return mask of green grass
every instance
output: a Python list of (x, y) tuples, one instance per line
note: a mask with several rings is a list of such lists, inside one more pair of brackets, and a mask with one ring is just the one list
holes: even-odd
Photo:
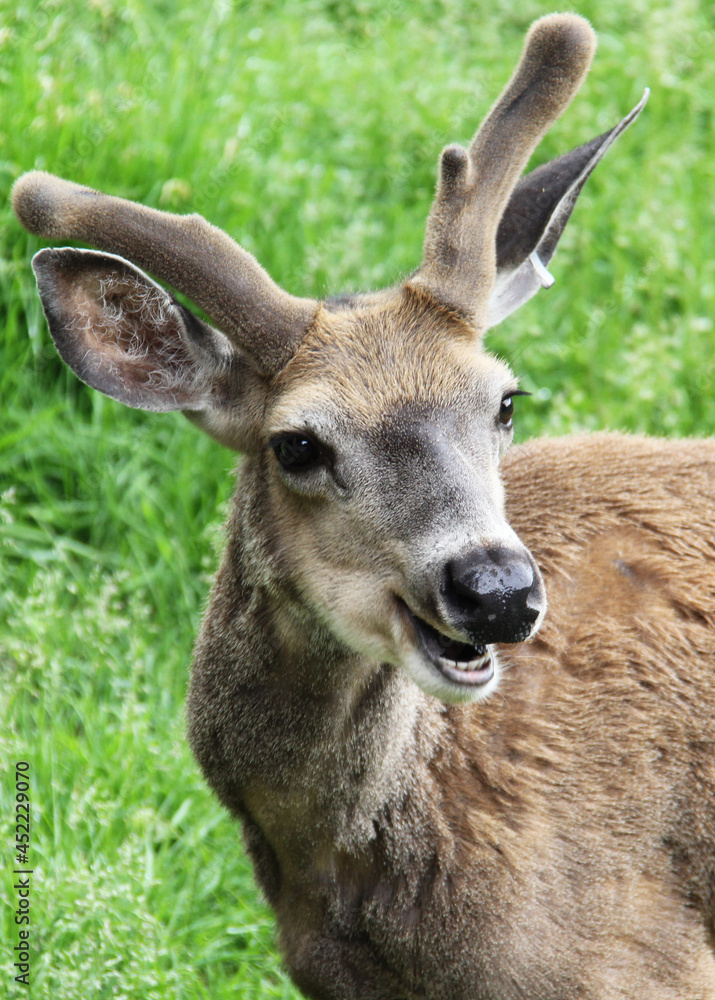
[[(23, 232), (9, 213), (7, 198), (14, 177), (34, 166), (159, 207), (200, 212), (238, 238), (292, 292), (315, 295), (388, 284), (417, 265), (439, 149), (449, 141), (466, 141), (510, 72), (529, 22), (552, 5), (351, 0), (168, 3), (50, 0), (21, 4), (0, 0), (0, 318), (3, 331), (0, 372), (0, 662), (3, 879), (0, 938), (16, 943), (9, 843), (14, 836), (11, 767), (20, 758), (31, 762), (33, 814), (33, 996), (44, 998), (295, 998), (272, 947), (272, 918), (254, 889), (237, 830), (203, 785), (183, 739), (183, 703), (190, 652), (221, 538), (219, 526), (231, 483), (232, 456), (174, 414), (154, 416), (129, 411), (83, 387), (58, 361), (44, 325), (28, 262), (41, 243)], [(678, 0), (666, 8), (639, 1), (589, 3), (578, 6), (600, 32), (600, 52), (582, 94), (542, 145), (536, 159), (550, 158), (616, 123), (649, 84), (653, 95), (646, 111), (591, 178), (551, 268), (558, 282), (493, 333), (489, 346), (509, 358), (535, 397), (520, 407), (520, 436), (603, 427), (679, 436), (715, 432), (715, 268), (712, 7)], [(10, 949), (1, 952), (0, 994), (13, 996)]]

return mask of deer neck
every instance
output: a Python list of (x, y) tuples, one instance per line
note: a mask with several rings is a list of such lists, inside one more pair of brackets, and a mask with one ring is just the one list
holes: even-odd
[(256, 522), (266, 520), (257, 494), (244, 479), (234, 502), (227, 546), (196, 647), (188, 705), (189, 733), (193, 750), (210, 784), (233, 814), (249, 816), (280, 855), (283, 844), (292, 857), (321, 850), (326, 843), (354, 851), (374, 835), (373, 818), (386, 803), (393, 800), (414, 762), (416, 729), (427, 699), (401, 670), (360, 657), (338, 641), (309, 606), (281, 578), (280, 558)]

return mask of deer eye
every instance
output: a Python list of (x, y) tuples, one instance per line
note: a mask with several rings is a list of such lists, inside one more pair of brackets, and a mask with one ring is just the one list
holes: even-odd
[(270, 443), (280, 465), (287, 471), (292, 472), (305, 471), (318, 465), (324, 458), (324, 454), (320, 444), (307, 434), (298, 433), (285, 435), (276, 438)]
[(514, 410), (514, 405), (512, 395), (506, 397), (502, 400), (499, 415), (499, 422), (506, 427), (511, 426)]

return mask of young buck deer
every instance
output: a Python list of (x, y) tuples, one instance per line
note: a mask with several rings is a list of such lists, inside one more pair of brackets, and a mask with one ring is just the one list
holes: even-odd
[[(589, 25), (576, 15), (551, 15), (534, 23), (515, 74), (467, 150), (453, 144), (444, 150), (420, 268), (396, 288), (319, 302), (290, 296), (277, 287), (249, 254), (199, 217), (164, 214), (36, 172), (21, 177), (13, 191), (16, 214), (27, 228), (48, 238), (87, 241), (103, 252), (69, 248), (40, 250), (33, 262), (50, 328), (63, 359), (90, 385), (134, 408), (183, 411), (209, 434), (246, 455), (228, 524), (227, 546), (195, 652), (188, 708), (190, 743), (212, 788), (241, 823), (259, 882), (277, 915), (282, 951), (294, 982), (314, 1000), (715, 998), (715, 443), (601, 435), (532, 442), (506, 455), (518, 382), (506, 365), (482, 350), (482, 334), (550, 281), (546, 267), (588, 174), (644, 103), (613, 129), (518, 180), (536, 144), (569, 103), (587, 71), (595, 44)], [(199, 320), (139, 267), (190, 297), (220, 328)]]

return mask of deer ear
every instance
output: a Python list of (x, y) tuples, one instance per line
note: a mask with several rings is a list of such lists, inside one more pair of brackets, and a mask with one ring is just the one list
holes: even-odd
[(494, 326), (528, 300), (542, 287), (549, 287), (555, 282), (547, 268), (579, 195), (592, 171), (610, 147), (640, 113), (650, 93), (646, 90), (640, 102), (616, 127), (526, 175), (515, 188), (500, 221), (497, 233), (497, 273), (495, 285), (488, 304), (487, 328)]
[[(226, 337), (194, 315), (152, 279), (121, 257), (89, 250), (66, 248), (41, 250), (32, 261), (51, 335), (62, 358), (86, 384), (129, 406), (154, 411), (183, 410), (207, 432), (229, 446), (240, 447), (236, 409), (239, 376), (243, 377), (248, 366)], [(236, 426), (235, 433), (228, 430), (230, 423)]]

